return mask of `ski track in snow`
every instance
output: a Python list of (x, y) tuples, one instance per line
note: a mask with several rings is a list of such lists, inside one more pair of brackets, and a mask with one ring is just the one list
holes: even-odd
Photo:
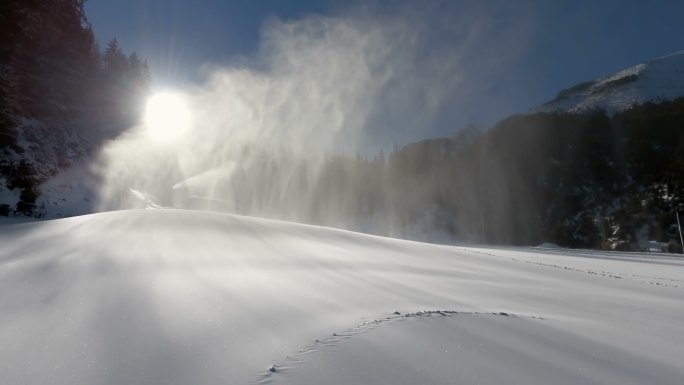
[(257, 374), (255, 379), (250, 382), (252, 384), (265, 384), (271, 382), (275, 376), (281, 373), (293, 371), (300, 365), (306, 362), (307, 358), (323, 349), (334, 347), (346, 340), (361, 334), (369, 332), (379, 327), (389, 323), (433, 317), (474, 316), (493, 316), (504, 317), (537, 319), (544, 320), (542, 316), (524, 316), (503, 312), (494, 312), (490, 313), (480, 312), (473, 312), (449, 310), (428, 310), (402, 314), (398, 311), (386, 316), (369, 321), (362, 321), (353, 327), (341, 332), (334, 332), (329, 336), (319, 338), (315, 339), (313, 344), (308, 345), (300, 349), (296, 353), (287, 356), (284, 360), (271, 364), (263, 373)]
[(682, 287), (677, 284), (659, 282), (659, 280), (663, 280), (673, 282), (680, 282), (682, 281), (671, 278), (664, 278), (652, 277), (635, 274), (624, 274), (605, 271), (595, 271), (591, 269), (580, 269), (561, 265), (538, 262), (513, 258), (509, 260), (530, 264), (541, 266), (550, 267), (558, 269), (584, 273), (592, 275), (617, 279), (630, 278), (644, 278), (649, 280), (640, 279), (639, 282), (652, 285), (666, 287), (679, 288), (684, 289), (684, 287)]
[(504, 258), (517, 262), (546, 267), (562, 270), (581, 273), (615, 279), (630, 279), (645, 284), (662, 287), (667, 287), (684, 290), (684, 280), (672, 278), (651, 276), (640, 274), (629, 274), (600, 270), (596, 270), (585, 268), (577, 268), (564, 265), (540, 262), (516, 258), (502, 256), (481, 250), (463, 249), (459, 249), (466, 252)]

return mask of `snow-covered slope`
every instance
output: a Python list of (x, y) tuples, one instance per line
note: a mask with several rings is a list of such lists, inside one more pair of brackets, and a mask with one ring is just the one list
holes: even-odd
[(4, 384), (229, 384), (252, 383), (303, 384), (680, 384), (684, 374), (684, 260), (665, 255), (571, 252), (560, 249), (505, 249), (438, 246), (384, 238), (324, 228), (236, 216), (174, 210), (137, 210), (106, 213), (34, 223), (0, 225), (0, 382)]
[(598, 108), (603, 109), (610, 113), (620, 111), (628, 108), (635, 104), (639, 104), (650, 101), (655, 102), (674, 99), (678, 97), (684, 96), (684, 51), (680, 51), (651, 61), (644, 64), (639, 64), (613, 74), (595, 80), (582, 83), (562, 91), (558, 95), (555, 99), (537, 108), (533, 112), (545, 112), (556, 111), (579, 112)]

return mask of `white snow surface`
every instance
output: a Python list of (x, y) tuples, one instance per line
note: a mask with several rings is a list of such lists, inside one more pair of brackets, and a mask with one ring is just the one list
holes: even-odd
[(333, 229), (223, 214), (177, 210), (128, 210), (31, 223), (0, 222), (0, 384), (247, 384), (252, 383), (301, 384), (682, 384), (684, 371), (684, 260), (672, 255), (635, 253), (625, 254), (556, 249), (488, 248), (441, 246), (372, 236)]
[(645, 63), (636, 65), (615, 73), (562, 91), (557, 98), (533, 110), (533, 112), (544, 112), (563, 111), (573, 113), (596, 109), (602, 109), (612, 114), (629, 108), (635, 104), (641, 104), (647, 102), (660, 102), (684, 96), (684, 51), (680, 51), (650, 61)]

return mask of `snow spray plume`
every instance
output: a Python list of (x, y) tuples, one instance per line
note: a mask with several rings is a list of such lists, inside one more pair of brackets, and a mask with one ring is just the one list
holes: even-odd
[[(144, 127), (136, 127), (103, 150), (100, 172), (105, 180), (99, 208), (105, 210), (157, 205), (222, 211), (355, 228), (345, 207), (353, 198), (331, 188), (320, 177), (322, 166), (337, 154), (371, 156), (396, 144), (422, 139), (437, 120), (444, 117), (445, 103), (451, 100), (461, 81), (459, 53), (470, 49), (472, 23), (454, 29), (461, 22), (431, 17), (412, 9), (376, 16), (362, 10), (351, 17), (312, 16), (299, 20), (286, 22), (273, 20), (264, 26), (259, 54), (250, 64), (215, 70), (202, 87), (188, 91), (185, 96), (193, 116), (193, 128), (175, 142), (155, 143), (144, 134)], [(324, 193), (337, 207), (325, 206), (317, 197)]]

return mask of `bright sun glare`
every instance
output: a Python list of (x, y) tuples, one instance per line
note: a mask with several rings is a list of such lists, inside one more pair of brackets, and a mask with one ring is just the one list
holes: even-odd
[(153, 139), (159, 141), (164, 141), (176, 139), (182, 134), (189, 129), (191, 122), (191, 115), (188, 107), (182, 96), (178, 94), (165, 92), (155, 94), (148, 99), (145, 115), (145, 123), (148, 135)]

